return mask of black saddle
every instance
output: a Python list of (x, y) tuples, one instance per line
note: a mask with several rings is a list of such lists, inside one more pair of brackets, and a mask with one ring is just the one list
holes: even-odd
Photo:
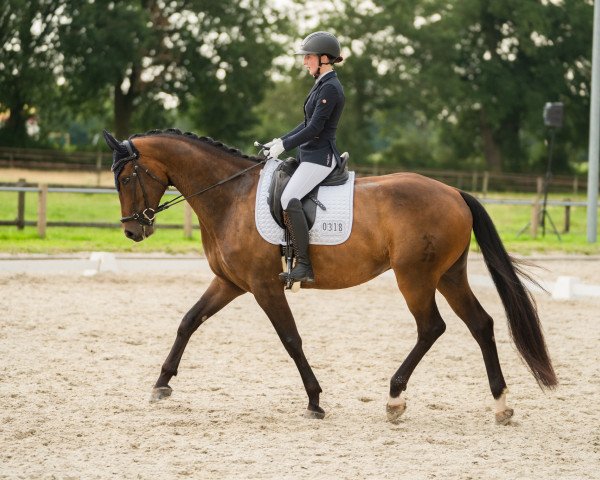
[[(276, 222), (280, 227), (285, 229), (283, 218), (283, 210), (281, 206), (281, 196), (291, 177), (299, 165), (299, 161), (294, 158), (288, 158), (282, 162), (274, 171), (269, 188), (268, 195), (268, 202), (271, 214)], [(318, 185), (306, 196), (301, 200), (304, 212), (306, 217), (309, 231), (313, 225), (316, 217), (316, 211), (317, 205), (325, 211), (325, 207), (317, 198), (318, 190), (320, 186), (336, 186), (345, 184), (349, 177), (347, 163), (350, 155), (346, 152), (341, 155), (342, 163), (338, 166)]]

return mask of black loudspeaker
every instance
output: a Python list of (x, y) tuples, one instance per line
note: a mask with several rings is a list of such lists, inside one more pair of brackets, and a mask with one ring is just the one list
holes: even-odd
[(563, 113), (564, 107), (562, 102), (547, 102), (544, 107), (543, 117), (544, 121), (544, 125), (548, 127), (558, 128), (562, 127), (563, 123)]

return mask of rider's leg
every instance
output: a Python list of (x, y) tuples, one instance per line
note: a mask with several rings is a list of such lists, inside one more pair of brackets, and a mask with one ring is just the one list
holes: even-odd
[[(329, 167), (307, 162), (302, 162), (292, 176), (281, 197), (282, 208), (284, 209), (284, 221), (291, 234), (297, 258), (296, 264), (289, 275), (294, 282), (311, 282), (315, 280), (308, 252), (309, 238), (307, 223), (300, 200), (305, 196), (317, 185), (326, 178), (335, 166), (335, 162)], [(289, 277), (285, 273), (280, 275), (281, 281), (287, 281)]]
[(333, 162), (331, 166), (323, 166), (318, 164), (307, 162), (302, 162), (298, 167), (290, 179), (281, 196), (281, 202), (283, 210), (286, 210), (290, 200), (294, 198), (301, 200), (316, 186), (324, 180), (335, 167), (337, 163)]

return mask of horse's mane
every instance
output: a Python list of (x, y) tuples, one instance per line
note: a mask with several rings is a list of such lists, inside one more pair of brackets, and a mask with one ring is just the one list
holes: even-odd
[(264, 160), (263, 158), (256, 156), (252, 156), (245, 154), (236, 148), (230, 147), (219, 141), (213, 139), (213, 138), (205, 136), (199, 136), (192, 132), (182, 132), (181, 130), (174, 128), (169, 128), (163, 130), (157, 129), (151, 130), (144, 133), (140, 133), (134, 134), (129, 137), (130, 140), (139, 137), (158, 135), (162, 134), (165, 135), (175, 135), (182, 136), (189, 139), (196, 140), (220, 149), (235, 156), (258, 162)]

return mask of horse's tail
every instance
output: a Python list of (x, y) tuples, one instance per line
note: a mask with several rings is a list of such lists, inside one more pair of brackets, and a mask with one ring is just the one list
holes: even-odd
[(459, 191), (472, 213), (473, 219), (473, 232), (482, 252), (484, 260), (503, 303), (507, 318), (510, 333), (518, 351), (540, 386), (551, 388), (557, 385), (557, 379), (547, 349), (541, 327), (534, 299), (531, 294), (522, 283), (517, 274), (531, 281), (530, 277), (519, 268), (519, 262), (508, 254), (488, 213), (478, 200), (465, 192)]

